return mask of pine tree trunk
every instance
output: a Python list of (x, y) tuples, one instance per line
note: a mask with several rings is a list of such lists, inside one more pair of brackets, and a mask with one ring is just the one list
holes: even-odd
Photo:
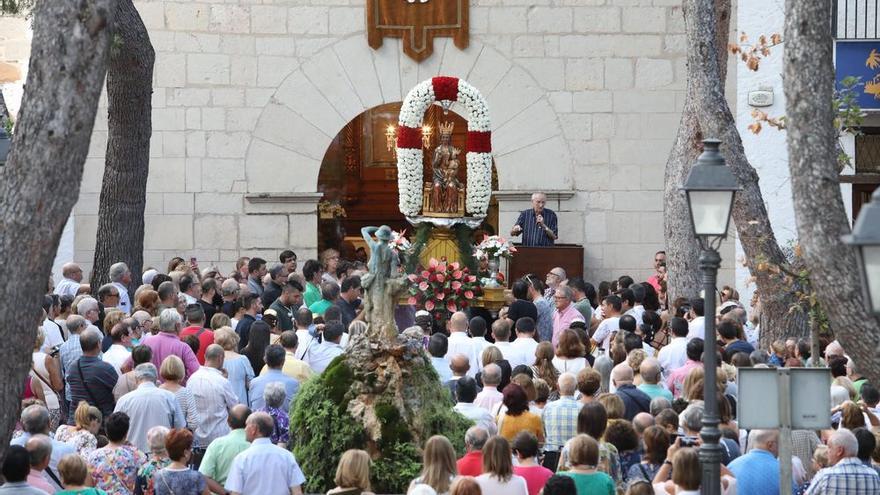
[(736, 195), (732, 215), (751, 273), (755, 278), (763, 307), (760, 340), (765, 344), (783, 336), (804, 337), (810, 334), (805, 314), (789, 311), (799, 304), (789, 283), (771, 269), (759, 269), (759, 266), (785, 266), (788, 262), (773, 233), (759, 186), (757, 173), (746, 158), (739, 133), (723, 92), (723, 73), (717, 55), (722, 48), (719, 44), (715, 8), (711, 3), (700, 0), (685, 0), (685, 12), (688, 53), (689, 78), (696, 89), (694, 106), (699, 124), (704, 136), (722, 140), (722, 153), (742, 188)]
[(77, 1), (40, 1), (35, 8), (29, 70), (12, 149), (6, 164), (0, 171), (0, 196), (3, 200), (0, 217), (0, 278), (3, 282), (0, 292), (0, 311), (5, 317), (0, 329), (0, 376), (0, 457), (5, 452), (18, 414), (20, 399), (28, 372), (36, 330), (41, 320), (41, 302), (64, 225), (77, 198), (109, 55), (110, 27), (113, 11), (113, 0)]
[(847, 352), (856, 362), (860, 372), (874, 383), (880, 382), (880, 327), (877, 320), (867, 312), (862, 295), (856, 259), (852, 249), (842, 243), (841, 236), (851, 232), (840, 190), (837, 164), (837, 133), (834, 127), (835, 112), (832, 105), (834, 80), (833, 59), (833, 40), (829, 15), (832, 3), (828, 0), (805, 2), (786, 0), (784, 68), (784, 88), (786, 104), (789, 165), (799, 241), (810, 273), (810, 280), (821, 307), (827, 314), (834, 332)]
[(114, 26), (115, 39), (107, 75), (108, 115), (108, 137), (104, 172), (99, 205), (99, 218), (93, 268), (90, 283), (94, 289), (109, 281), (109, 267), (120, 260), (127, 263), (132, 275), (131, 291), (141, 284), (143, 260), (145, 198), (150, 155), (152, 78), (155, 54), (146, 29), (132, 0), (118, 0)]
[[(703, 89), (698, 87), (692, 74), (697, 69), (698, 61), (689, 55), (687, 67), (687, 82), (685, 103), (675, 143), (665, 168), (664, 234), (666, 241), (668, 280), (668, 296), (670, 302), (679, 297), (693, 298), (698, 297), (703, 287), (699, 265), (700, 248), (690, 227), (690, 217), (685, 197), (679, 190), (687, 177), (693, 164), (702, 150), (702, 135), (697, 115), (697, 93)], [(730, 21), (730, 0), (715, 0), (715, 22), (717, 27), (719, 78), (722, 82), (721, 91), (726, 76), (727, 44)], [(688, 13), (686, 8), (683, 13), (687, 19)]]

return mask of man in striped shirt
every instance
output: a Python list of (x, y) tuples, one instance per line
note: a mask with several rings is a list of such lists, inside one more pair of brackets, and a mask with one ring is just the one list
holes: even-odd
[(511, 232), (512, 237), (522, 234), (521, 244), (525, 246), (553, 246), (555, 241), (558, 237), (558, 227), (556, 214), (552, 210), (545, 208), (546, 200), (546, 194), (538, 192), (531, 195), (532, 209), (522, 210)]
[(831, 467), (821, 470), (816, 474), (807, 490), (805, 495), (855, 495), (880, 493), (880, 478), (874, 469), (865, 465), (857, 458), (858, 448), (858, 441), (853, 433), (845, 429), (840, 429), (833, 433), (827, 443), (828, 447), (828, 460)]

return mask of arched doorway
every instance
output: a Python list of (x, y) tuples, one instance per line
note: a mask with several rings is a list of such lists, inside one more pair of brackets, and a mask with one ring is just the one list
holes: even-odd
[[(396, 129), (401, 102), (394, 102), (377, 106), (364, 111), (346, 124), (333, 139), (323, 158), (318, 177), (318, 191), (323, 193), (318, 209), (317, 235), (319, 251), (331, 247), (340, 249), (344, 258), (355, 259), (355, 249), (363, 244), (359, 237), (362, 226), (387, 224), (396, 230), (410, 229), (410, 225), (399, 211), (395, 146)], [(441, 123), (453, 123), (452, 145), (464, 151), (467, 137), (467, 120), (452, 110), (445, 114), (439, 105), (432, 105), (425, 117), (426, 132), (424, 173), (426, 180), (430, 181), (430, 162), (433, 151), (439, 140), (438, 130)], [(498, 204), (493, 197), (482, 229), (493, 233), (498, 231)], [(497, 190), (497, 173), (493, 165), (493, 190)], [(466, 178), (466, 168), (461, 166), (459, 179), (464, 182)]]

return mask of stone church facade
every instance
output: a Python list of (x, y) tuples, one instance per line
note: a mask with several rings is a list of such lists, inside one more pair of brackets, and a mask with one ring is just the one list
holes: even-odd
[[(685, 79), (685, 36), (680, 0), (472, 0), (470, 6), (470, 44), (460, 51), (448, 38), (435, 39), (433, 55), (419, 64), (403, 54), (399, 40), (386, 38), (382, 47), (375, 51), (366, 44), (364, 0), (216, 0), (183, 2), (136, 0), (156, 51), (153, 109), (153, 136), (146, 208), (145, 266), (163, 267), (172, 256), (197, 257), (201, 266), (218, 265), (226, 272), (240, 255), (260, 255), (274, 261), (281, 250), (292, 247), (302, 260), (316, 255), (318, 179), (322, 158), (334, 136), (353, 118), (376, 105), (400, 101), (414, 84), (438, 74), (462, 77), (484, 93), (492, 111), (500, 231), (507, 232), (532, 191), (547, 191), (549, 207), (559, 214), (560, 242), (584, 244), (586, 279), (596, 281), (626, 273), (638, 278), (650, 275), (653, 252), (663, 248), (663, 174), (683, 106)], [(106, 104), (101, 104), (78, 203), (60, 250), (89, 270), (92, 261), (106, 140)], [(733, 247), (723, 253), (727, 270), (733, 269)]]

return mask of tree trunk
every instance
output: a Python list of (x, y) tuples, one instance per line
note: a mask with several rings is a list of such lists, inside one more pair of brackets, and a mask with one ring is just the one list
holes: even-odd
[[(675, 143), (665, 168), (664, 215), (664, 234), (666, 241), (666, 246), (668, 277), (668, 294), (670, 302), (679, 297), (694, 298), (699, 296), (702, 286), (699, 264), (700, 249), (690, 227), (690, 217), (685, 197), (679, 190), (702, 149), (702, 135), (697, 117), (697, 94), (701, 89), (695, 83), (692, 74), (696, 69), (696, 62), (688, 60), (686, 98)], [(718, 56), (721, 82), (726, 78), (727, 43), (730, 21), (730, 0), (715, 0), (715, 16), (717, 28)], [(687, 16), (686, 10), (683, 15)]]
[(5, 98), (0, 90), (0, 125), (5, 126), (6, 121), (10, 118), (10, 115), (7, 107), (5, 103)]
[(30, 365), (30, 356), (41, 316), (40, 306), (64, 225), (77, 198), (107, 64), (113, 4), (113, 0), (92, 0), (87, 2), (40, 1), (35, 8), (30, 62), (23, 100), (11, 151), (6, 164), (0, 171), (0, 197), (4, 199), (0, 217), (0, 278), (4, 282), (0, 294), (0, 313), (7, 316), (0, 330), (0, 372), (4, 378), (0, 383), (0, 457), (6, 451), (18, 413), (21, 396)]
[(132, 278), (131, 291), (141, 284), (143, 260), (145, 195), (150, 156), (152, 83), (155, 54), (146, 29), (132, 0), (118, 0), (115, 16), (114, 33), (117, 37), (112, 50), (107, 75), (108, 117), (108, 137), (104, 172), (99, 205), (99, 218), (93, 266), (90, 282), (94, 289), (109, 281), (109, 267), (120, 260), (126, 262), (131, 271)]
[(880, 324), (867, 311), (863, 300), (856, 259), (852, 249), (842, 243), (841, 236), (851, 232), (840, 190), (837, 166), (837, 133), (834, 127), (835, 112), (832, 105), (834, 81), (834, 73), (832, 61), (833, 41), (829, 16), (832, 3), (828, 0), (805, 2), (786, 0), (784, 68), (784, 88), (786, 103), (789, 164), (799, 241), (810, 273), (810, 280), (821, 307), (827, 314), (833, 330), (847, 352), (857, 364), (860, 372), (874, 383), (880, 382)]
[(714, 6), (710, 3), (700, 0), (686, 0), (685, 4), (689, 75), (696, 90), (695, 106), (700, 127), (705, 136), (722, 140), (722, 153), (742, 189), (736, 194), (732, 214), (751, 274), (754, 276), (763, 307), (760, 340), (765, 344), (786, 336), (803, 337), (809, 335), (806, 315), (801, 312), (790, 312), (791, 308), (799, 305), (794, 292), (783, 276), (773, 271), (772, 266), (786, 266), (788, 262), (773, 233), (759, 186), (757, 173), (746, 158), (739, 133), (723, 92), (722, 70), (717, 55), (719, 50)]

